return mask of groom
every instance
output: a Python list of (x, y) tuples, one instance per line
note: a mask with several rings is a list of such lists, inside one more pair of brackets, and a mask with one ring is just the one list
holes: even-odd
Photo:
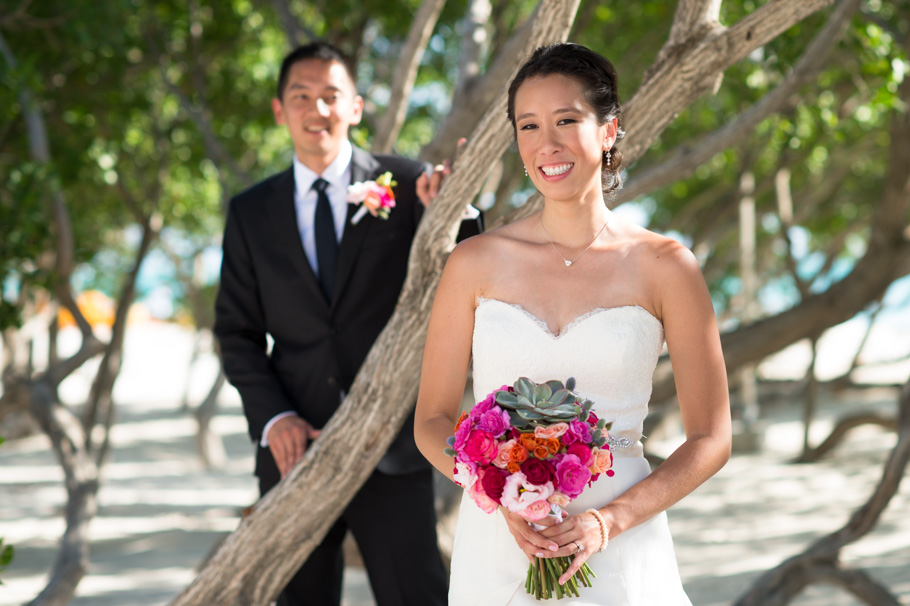
[[(364, 102), (356, 93), (351, 63), (335, 48), (320, 41), (295, 49), (283, 61), (272, 107), (277, 124), (287, 126), (295, 151), (292, 167), (259, 183), (231, 200), (223, 241), (224, 252), (215, 327), (227, 376), (240, 393), (251, 436), (258, 445), (256, 467), (261, 495), (276, 485), (302, 456), (341, 403), (365, 357), (392, 314), (405, 279), (410, 245), (424, 208), (439, 187), (440, 171), (428, 178), (421, 163), (393, 156), (375, 156), (350, 145), (347, 129), (360, 122)], [(413, 414), (361, 489), (280, 596), (278, 605), (339, 606), (343, 571), (342, 539), (350, 529), (363, 557), (375, 599), (380, 606), (446, 604), (447, 579), (437, 546), (431, 470), (413, 442)], [(388, 170), (396, 182), (394, 205), (386, 220), (368, 213), (353, 221), (358, 207), (345, 201), (351, 183), (373, 180)], [(479, 233), (479, 220), (463, 222), (460, 237)], [(266, 335), (274, 340), (270, 351)]]

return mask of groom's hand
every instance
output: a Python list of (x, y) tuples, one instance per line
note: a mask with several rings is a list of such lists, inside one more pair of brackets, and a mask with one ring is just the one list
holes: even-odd
[(289, 416), (280, 419), (271, 427), (267, 436), (269, 447), (281, 475), (282, 480), (296, 463), (303, 457), (309, 442), (320, 434), (322, 430), (317, 430), (299, 416)]
[[(416, 182), (417, 195), (424, 207), (428, 207), (431, 202), (438, 194), (443, 181), (452, 171), (453, 162), (446, 158), (442, 164), (438, 164), (433, 167), (432, 173), (428, 172), (422, 173), (418, 178)], [(456, 154), (456, 160), (467, 138), (460, 138), (457, 143)]]
[(416, 182), (417, 195), (424, 207), (428, 207), (432, 200), (437, 197), (443, 181), (445, 177), (451, 173), (451, 165), (449, 160), (445, 160), (443, 164), (439, 164), (433, 167), (432, 173), (426, 172), (422, 173), (418, 178)]

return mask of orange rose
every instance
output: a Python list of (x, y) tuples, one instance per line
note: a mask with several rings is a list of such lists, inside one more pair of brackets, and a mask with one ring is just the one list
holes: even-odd
[(460, 416), (457, 421), (455, 426), (454, 431), (457, 432), (461, 425), (463, 421), (464, 421), (468, 418), (468, 414), (466, 412), (462, 411)]
[(507, 470), (508, 470), (510, 474), (513, 474), (519, 471), (520, 471), (520, 464), (514, 461), (510, 461), (507, 466)]
[(512, 448), (509, 454), (509, 460), (515, 462), (519, 464), (527, 460), (529, 454), (528, 449), (523, 446), (519, 444), (515, 444)]
[(519, 437), (519, 443), (525, 448), (530, 451), (532, 451), (538, 446), (538, 441), (533, 434), (527, 433), (522, 433)]
[(556, 438), (548, 438), (545, 442), (545, 446), (550, 454), (556, 454), (560, 450), (562, 446), (560, 441)]
[(549, 457), (550, 453), (546, 445), (542, 444), (535, 447), (533, 451), (534, 456), (539, 459), (543, 460)]

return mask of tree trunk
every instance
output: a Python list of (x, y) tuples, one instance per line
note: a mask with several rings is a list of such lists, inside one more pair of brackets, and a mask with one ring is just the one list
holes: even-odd
[[(408, 276), (396, 311), (368, 356), (342, 406), (288, 477), (260, 501), (255, 510), (224, 543), (193, 583), (171, 603), (175, 606), (197, 605), (264, 604), (275, 597), (313, 549), (374, 468), (409, 413), (416, 398), (426, 327), (436, 285), (453, 242), (465, 201), (477, 194), (490, 168), (508, 145), (512, 126), (504, 119), (506, 98), (502, 94), (472, 135), (453, 173), (422, 220), (412, 248)], [(528, 47), (565, 39), (577, 8), (577, 0), (544, 0), (537, 8)]]

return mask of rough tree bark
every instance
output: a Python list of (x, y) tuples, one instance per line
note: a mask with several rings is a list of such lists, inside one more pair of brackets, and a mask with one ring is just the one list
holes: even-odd
[(748, 592), (736, 602), (734, 606), (784, 606), (811, 583), (823, 583), (836, 585), (851, 593), (860, 600), (873, 606), (899, 606), (900, 601), (884, 586), (863, 570), (843, 568), (839, 561), (840, 553), (843, 547), (858, 540), (873, 528), (897, 491), (910, 461), (910, 381), (904, 387), (898, 401), (898, 441), (884, 465), (882, 478), (867, 503), (853, 513), (846, 525), (837, 531), (820, 539), (800, 554), (789, 559), (760, 577)]
[(434, 29), (439, 16), (445, 4), (445, 0), (423, 0), (411, 25), (401, 53), (397, 59), (390, 89), (391, 95), (385, 114), (378, 122), (372, 148), (373, 153), (389, 153), (392, 149), (405, 120), (409, 101), (416, 77), (420, 61)]
[[(172, 602), (173, 606), (203, 605), (264, 604), (275, 597), (293, 573), (323, 537), (334, 520), (373, 469), (407, 415), (416, 397), (426, 326), (436, 284), (453, 243), (463, 205), (478, 192), (488, 172), (509, 143), (512, 128), (505, 119), (505, 98), (503, 93), (472, 134), (454, 171), (422, 221), (412, 248), (408, 276), (397, 309), (363, 365), (345, 401), (290, 475), (260, 501), (252, 515), (226, 540), (194, 582)], [(578, 0), (543, 0), (536, 10), (528, 47), (565, 39), (577, 8)]]

